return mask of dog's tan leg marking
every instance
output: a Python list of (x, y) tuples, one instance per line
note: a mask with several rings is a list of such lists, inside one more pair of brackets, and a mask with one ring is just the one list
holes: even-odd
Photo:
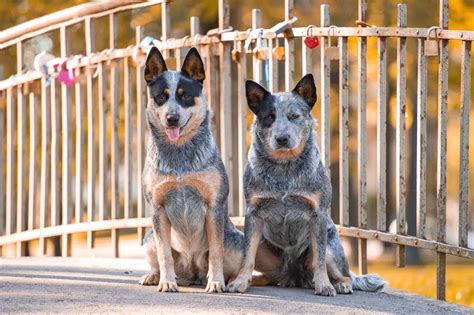
[(252, 237), (251, 235), (250, 243), (239, 274), (236, 279), (229, 284), (228, 289), (229, 292), (238, 292), (243, 293), (247, 290), (251, 283), (252, 279), (252, 273), (254, 268), (256, 255), (258, 249), (262, 234), (261, 230), (254, 230)]
[(226, 283), (233, 281), (237, 276), (240, 270), (241, 264), (242, 266), (243, 254), (240, 249), (224, 248), (224, 256), (223, 261), (224, 276)]
[(316, 239), (317, 236), (312, 231), (311, 240), (311, 251), (312, 261), (313, 279), (315, 290), (315, 294), (319, 295), (332, 296), (336, 296), (336, 290), (332, 285), (329, 280), (325, 259), (320, 260), (318, 246)]
[(313, 209), (317, 209), (319, 208), (320, 200), (320, 192), (318, 191), (316, 192), (315, 192), (307, 194), (293, 194), (292, 192), (291, 196), (293, 196), (305, 203), (310, 207)]
[(160, 280), (158, 286), (158, 291), (165, 292), (174, 292), (178, 291), (178, 286), (176, 282), (176, 276), (174, 268), (174, 262), (170, 245), (171, 239), (171, 225), (163, 207), (159, 207), (157, 213), (159, 220), (158, 224), (153, 223), (153, 229), (157, 250), (157, 254), (160, 271)]
[(151, 240), (147, 243), (146, 248), (146, 256), (145, 256), (147, 261), (151, 267), (151, 272), (141, 277), (140, 281), (139, 279), (139, 284), (148, 286), (149, 285), (158, 285), (160, 277), (158, 259), (156, 253), (156, 244), (154, 240)]
[(278, 284), (280, 278), (281, 268), (281, 258), (272, 253), (265, 241), (261, 242), (257, 250), (255, 262), (255, 270), (263, 274), (260, 276), (254, 276), (252, 279), (252, 285), (259, 285), (261, 286), (273, 284), (274, 285)]
[(326, 263), (329, 277), (334, 287), (338, 293), (345, 294), (351, 294), (353, 291), (352, 286), (352, 282), (351, 278), (343, 275), (337, 266), (333, 258), (331, 251), (327, 249), (326, 256)]
[(219, 227), (214, 216), (213, 212), (209, 211), (206, 216), (205, 227), (208, 239), (209, 245), (209, 261), (208, 280), (205, 292), (220, 293), (225, 290), (225, 285), (223, 269), (223, 248), (224, 236), (223, 227)]

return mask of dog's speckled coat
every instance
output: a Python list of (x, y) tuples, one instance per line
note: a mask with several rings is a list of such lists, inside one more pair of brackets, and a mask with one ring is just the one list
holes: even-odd
[[(228, 217), (227, 198), (229, 190), (228, 179), (209, 127), (209, 114), (206, 101), (202, 93), (202, 83), (205, 77), (202, 61), (196, 49), (192, 48), (186, 57), (180, 72), (168, 71), (159, 50), (153, 47), (148, 56), (145, 69), (145, 76), (151, 98), (146, 110), (148, 126), (151, 132), (143, 175), (143, 193), (148, 204), (153, 211), (153, 234), (150, 230), (145, 239), (147, 250), (147, 259), (152, 269), (151, 273), (143, 277), (140, 283), (146, 285), (157, 285), (160, 291), (177, 291), (178, 285), (207, 284), (206, 292), (222, 292), (225, 288), (225, 281), (236, 276), (241, 265), (243, 236), (234, 226)], [(179, 137), (175, 140), (177, 133), (179, 127)]]
[(330, 206), (332, 190), (330, 181), (325, 167), (321, 161), (319, 149), (315, 141), (314, 129), (315, 121), (311, 114), (311, 110), (316, 101), (316, 89), (312, 75), (308, 74), (301, 79), (292, 92), (272, 94), (253, 81), (246, 81), (246, 93), (249, 106), (255, 115), (253, 127), (253, 139), (249, 154), (249, 161), (244, 174), (244, 188), (248, 206), (245, 221), (245, 256), (239, 276), (227, 287), (230, 292), (244, 292), (248, 287), (252, 279), (251, 273), (254, 268), (262, 273), (267, 283), (289, 286), (313, 287), (316, 294), (333, 296), (337, 293), (351, 293), (353, 288), (374, 291), (380, 289), (384, 284), (383, 280), (374, 275), (355, 278), (351, 273), (335, 226), (326, 211)]

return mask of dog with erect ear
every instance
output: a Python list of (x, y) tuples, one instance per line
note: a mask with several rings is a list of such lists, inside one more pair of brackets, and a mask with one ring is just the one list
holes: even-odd
[(178, 286), (186, 286), (196, 284), (206, 285), (206, 292), (224, 292), (225, 283), (237, 275), (242, 259), (243, 234), (234, 227), (228, 215), (227, 202), (229, 184), (223, 163), (218, 151), (209, 126), (210, 115), (205, 97), (202, 93), (205, 76), (204, 65), (196, 48), (191, 48), (186, 57), (180, 71), (172, 71), (168, 69), (162, 55), (156, 47), (152, 47), (146, 61), (144, 74), (150, 98), (145, 112), (150, 134), (143, 174), (143, 193), (148, 206), (152, 211), (152, 228), (145, 237), (146, 258), (151, 267), (151, 272), (141, 278), (140, 285), (158, 285), (158, 290), (164, 292), (178, 291)]
[(380, 291), (385, 285), (385, 281), (376, 275), (356, 276), (350, 272), (348, 262), (335, 226), (327, 212), (330, 207), (332, 190), (330, 179), (321, 159), (320, 152), (315, 140), (315, 120), (310, 113), (318, 97), (312, 74), (307, 74), (299, 81), (291, 92), (272, 94), (254, 81), (246, 81), (246, 95), (249, 108), (255, 115), (252, 132), (253, 140), (250, 148), (248, 162), (244, 174), (244, 187), (247, 206), (245, 221), (244, 259), (239, 274), (235, 280), (228, 285), (228, 292), (245, 292), (252, 281), (253, 268), (262, 273), (259, 283), (293, 287), (294, 286), (313, 288), (315, 294), (329, 296), (352, 293), (353, 289), (367, 291)]

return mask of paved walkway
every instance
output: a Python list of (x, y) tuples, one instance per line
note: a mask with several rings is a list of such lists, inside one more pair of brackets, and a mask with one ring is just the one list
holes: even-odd
[(16, 259), (0, 258), (0, 313), (11, 312), (69, 312), (160, 313), (283, 313), (287, 314), (304, 313), (348, 313), (352, 314), (375, 313), (429, 314), (444, 313), (474, 313), (474, 309), (450, 303), (442, 302), (393, 290), (378, 294), (358, 292), (348, 296), (340, 295), (332, 298), (313, 295), (311, 290), (270, 287), (253, 287), (245, 294), (206, 294), (202, 287), (181, 288), (181, 293), (158, 293), (155, 287), (142, 287), (137, 284), (138, 280), (147, 270), (147, 265), (143, 260), (127, 259), (106, 259), (92, 258), (88, 259), (68, 258), (26, 258)]

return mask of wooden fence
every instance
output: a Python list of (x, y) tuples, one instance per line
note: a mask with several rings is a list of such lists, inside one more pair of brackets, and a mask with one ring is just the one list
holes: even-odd
[[(332, 100), (330, 96), (331, 70), (337, 61), (339, 69), (339, 173), (338, 189), (340, 235), (358, 238), (359, 268), (361, 273), (367, 273), (367, 240), (374, 239), (397, 245), (397, 265), (405, 266), (405, 246), (427, 249), (437, 253), (437, 297), (445, 299), (446, 254), (474, 259), (474, 250), (468, 247), (468, 188), (471, 67), (471, 42), (474, 38), (474, 31), (448, 31), (448, 0), (439, 0), (440, 24), (431, 29), (407, 27), (407, 5), (398, 4), (398, 27), (374, 27), (367, 24), (367, 0), (359, 0), (358, 27), (331, 27), (328, 5), (321, 5), (321, 26), (289, 27), (283, 32), (261, 28), (261, 11), (253, 10), (252, 30), (235, 32), (230, 26), (230, 8), (227, 0), (219, 0), (219, 28), (204, 35), (200, 33), (198, 17), (191, 18), (190, 35), (180, 39), (170, 38), (170, 4), (163, 1), (141, 2), (119, 1), (81, 5), (15, 27), (0, 33), (0, 50), (16, 47), (17, 73), (0, 83), (0, 247), (16, 244), (18, 257), (24, 255), (28, 241), (39, 239), (42, 254), (46, 251), (46, 239), (61, 236), (61, 255), (70, 255), (72, 233), (87, 232), (88, 246), (94, 247), (94, 231), (111, 230), (114, 255), (118, 256), (119, 233), (121, 229), (137, 228), (138, 240), (142, 240), (144, 228), (150, 226), (141, 192), (141, 174), (145, 153), (144, 146), (147, 135), (144, 118), (147, 96), (143, 76), (143, 64), (147, 46), (143, 42), (143, 27), (136, 26), (136, 46), (118, 48), (117, 16), (119, 12), (161, 4), (162, 38), (152, 41), (163, 53), (170, 67), (178, 69), (188, 47), (196, 46), (204, 58), (206, 69), (205, 94), (214, 113), (213, 128), (231, 183), (229, 202), (232, 219), (242, 226), (245, 210), (242, 181), (248, 145), (247, 110), (243, 80), (250, 78), (266, 85), (274, 93), (278, 88), (279, 75), (288, 91), (294, 85), (295, 53), (301, 54), (302, 74), (311, 72), (315, 63), (320, 65), (320, 144), (324, 165), (330, 166), (331, 131), (330, 118)], [(446, 188), (448, 65), (448, 41), (462, 41), (460, 147), (459, 245), (446, 244)], [(428, 239), (425, 232), (427, 205), (426, 199), (427, 123), (427, 54), (439, 54), (437, 164), (437, 239)], [(367, 182), (367, 38), (377, 39), (377, 172), (377, 229), (368, 229)], [(389, 233), (387, 227), (387, 41), (393, 38), (397, 40), (396, 127), (396, 233)], [(407, 41), (410, 37), (418, 40), (417, 70), (417, 156), (416, 209), (407, 209), (406, 159)], [(348, 38), (358, 38), (357, 144), (358, 224), (351, 227), (349, 197), (349, 75)], [(49, 66), (42, 70), (24, 71), (24, 42), (34, 37), (59, 30), (62, 62), (58, 65)], [(86, 55), (79, 58), (70, 58), (70, 27), (79, 23), (84, 23)], [(99, 52), (95, 48), (95, 20), (102, 17), (109, 18), (109, 49)], [(294, 44), (310, 35), (321, 38), (320, 60), (312, 60), (312, 51), (303, 44), (298, 52)], [(407, 235), (407, 211), (417, 211), (417, 237)], [(293, 0), (285, 0), (285, 22), (293, 18)], [(246, 49), (246, 40), (264, 42), (267, 47), (256, 47), (256, 53)], [(60, 72), (73, 73), (74, 81), (69, 87), (61, 82)], [(284, 72), (279, 73), (277, 47), (284, 55)], [(428, 38), (436, 43), (425, 54)], [(258, 53), (267, 49), (267, 58), (261, 59)], [(233, 103), (238, 115), (231, 115)]]

